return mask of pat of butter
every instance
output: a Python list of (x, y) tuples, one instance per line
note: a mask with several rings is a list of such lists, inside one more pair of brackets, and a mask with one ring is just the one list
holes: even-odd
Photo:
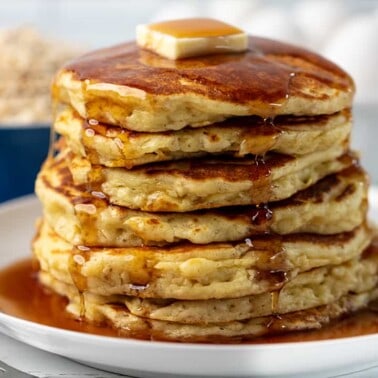
[(145, 25), (138, 25), (136, 31), (138, 45), (169, 59), (175, 59), (206, 55), (221, 53), (230, 53), (241, 52), (247, 50), (248, 42), (248, 37), (243, 31), (233, 26), (214, 19), (202, 18), (196, 18), (192, 19), (186, 19), (169, 21)]

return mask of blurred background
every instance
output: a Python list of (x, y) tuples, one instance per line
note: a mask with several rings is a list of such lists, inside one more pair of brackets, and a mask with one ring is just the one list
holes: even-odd
[(370, 173), (373, 183), (378, 184), (378, 150), (375, 143), (378, 138), (378, 81), (378, 0), (197, 0), (13, 0), (0, 3), (0, 201), (31, 192), (33, 188), (33, 179), (47, 151), (50, 118), (49, 85), (52, 75), (63, 62), (87, 50), (134, 39), (136, 24), (185, 17), (214, 17), (236, 25), (250, 33), (277, 39), (304, 46), (320, 53), (339, 64), (353, 76), (357, 85), (353, 145), (361, 151), (363, 163)]

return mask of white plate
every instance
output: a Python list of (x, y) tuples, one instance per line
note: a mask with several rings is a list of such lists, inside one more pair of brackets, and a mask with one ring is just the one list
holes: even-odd
[[(44, 350), (58, 354), (94, 367), (139, 377), (168, 377), (172, 376), (221, 377), (275, 377), (282, 376), (293, 377), (316, 376), (327, 377), (364, 369), (378, 364), (378, 334), (333, 340), (282, 344), (240, 345), (204, 345), (154, 342), (106, 337), (68, 331), (45, 326), (0, 313), (0, 331), (18, 340)], [(0, 206), (0, 268), (30, 254), (30, 243), (33, 233), (34, 220), (40, 213), (40, 206), (34, 197), (26, 197)], [(371, 202), (372, 207), (371, 216), (378, 221), (378, 189), (372, 191)]]

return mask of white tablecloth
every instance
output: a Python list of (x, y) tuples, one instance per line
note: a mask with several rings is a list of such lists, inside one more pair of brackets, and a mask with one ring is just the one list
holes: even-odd
[(36, 376), (46, 378), (78, 378), (82, 377), (89, 378), (107, 378), (120, 377), (120, 375), (104, 372), (85, 366), (62, 357), (46, 352), (40, 350), (17, 341), (4, 335), (0, 334), (0, 360), (13, 367)]

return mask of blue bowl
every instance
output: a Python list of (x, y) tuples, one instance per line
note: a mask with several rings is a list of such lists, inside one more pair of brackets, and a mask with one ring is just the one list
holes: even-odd
[(17, 126), (13, 126), (0, 125), (0, 202), (34, 192), (34, 182), (43, 160), (47, 157), (50, 135), (50, 129), (48, 125), (36, 124), (37, 125)]

